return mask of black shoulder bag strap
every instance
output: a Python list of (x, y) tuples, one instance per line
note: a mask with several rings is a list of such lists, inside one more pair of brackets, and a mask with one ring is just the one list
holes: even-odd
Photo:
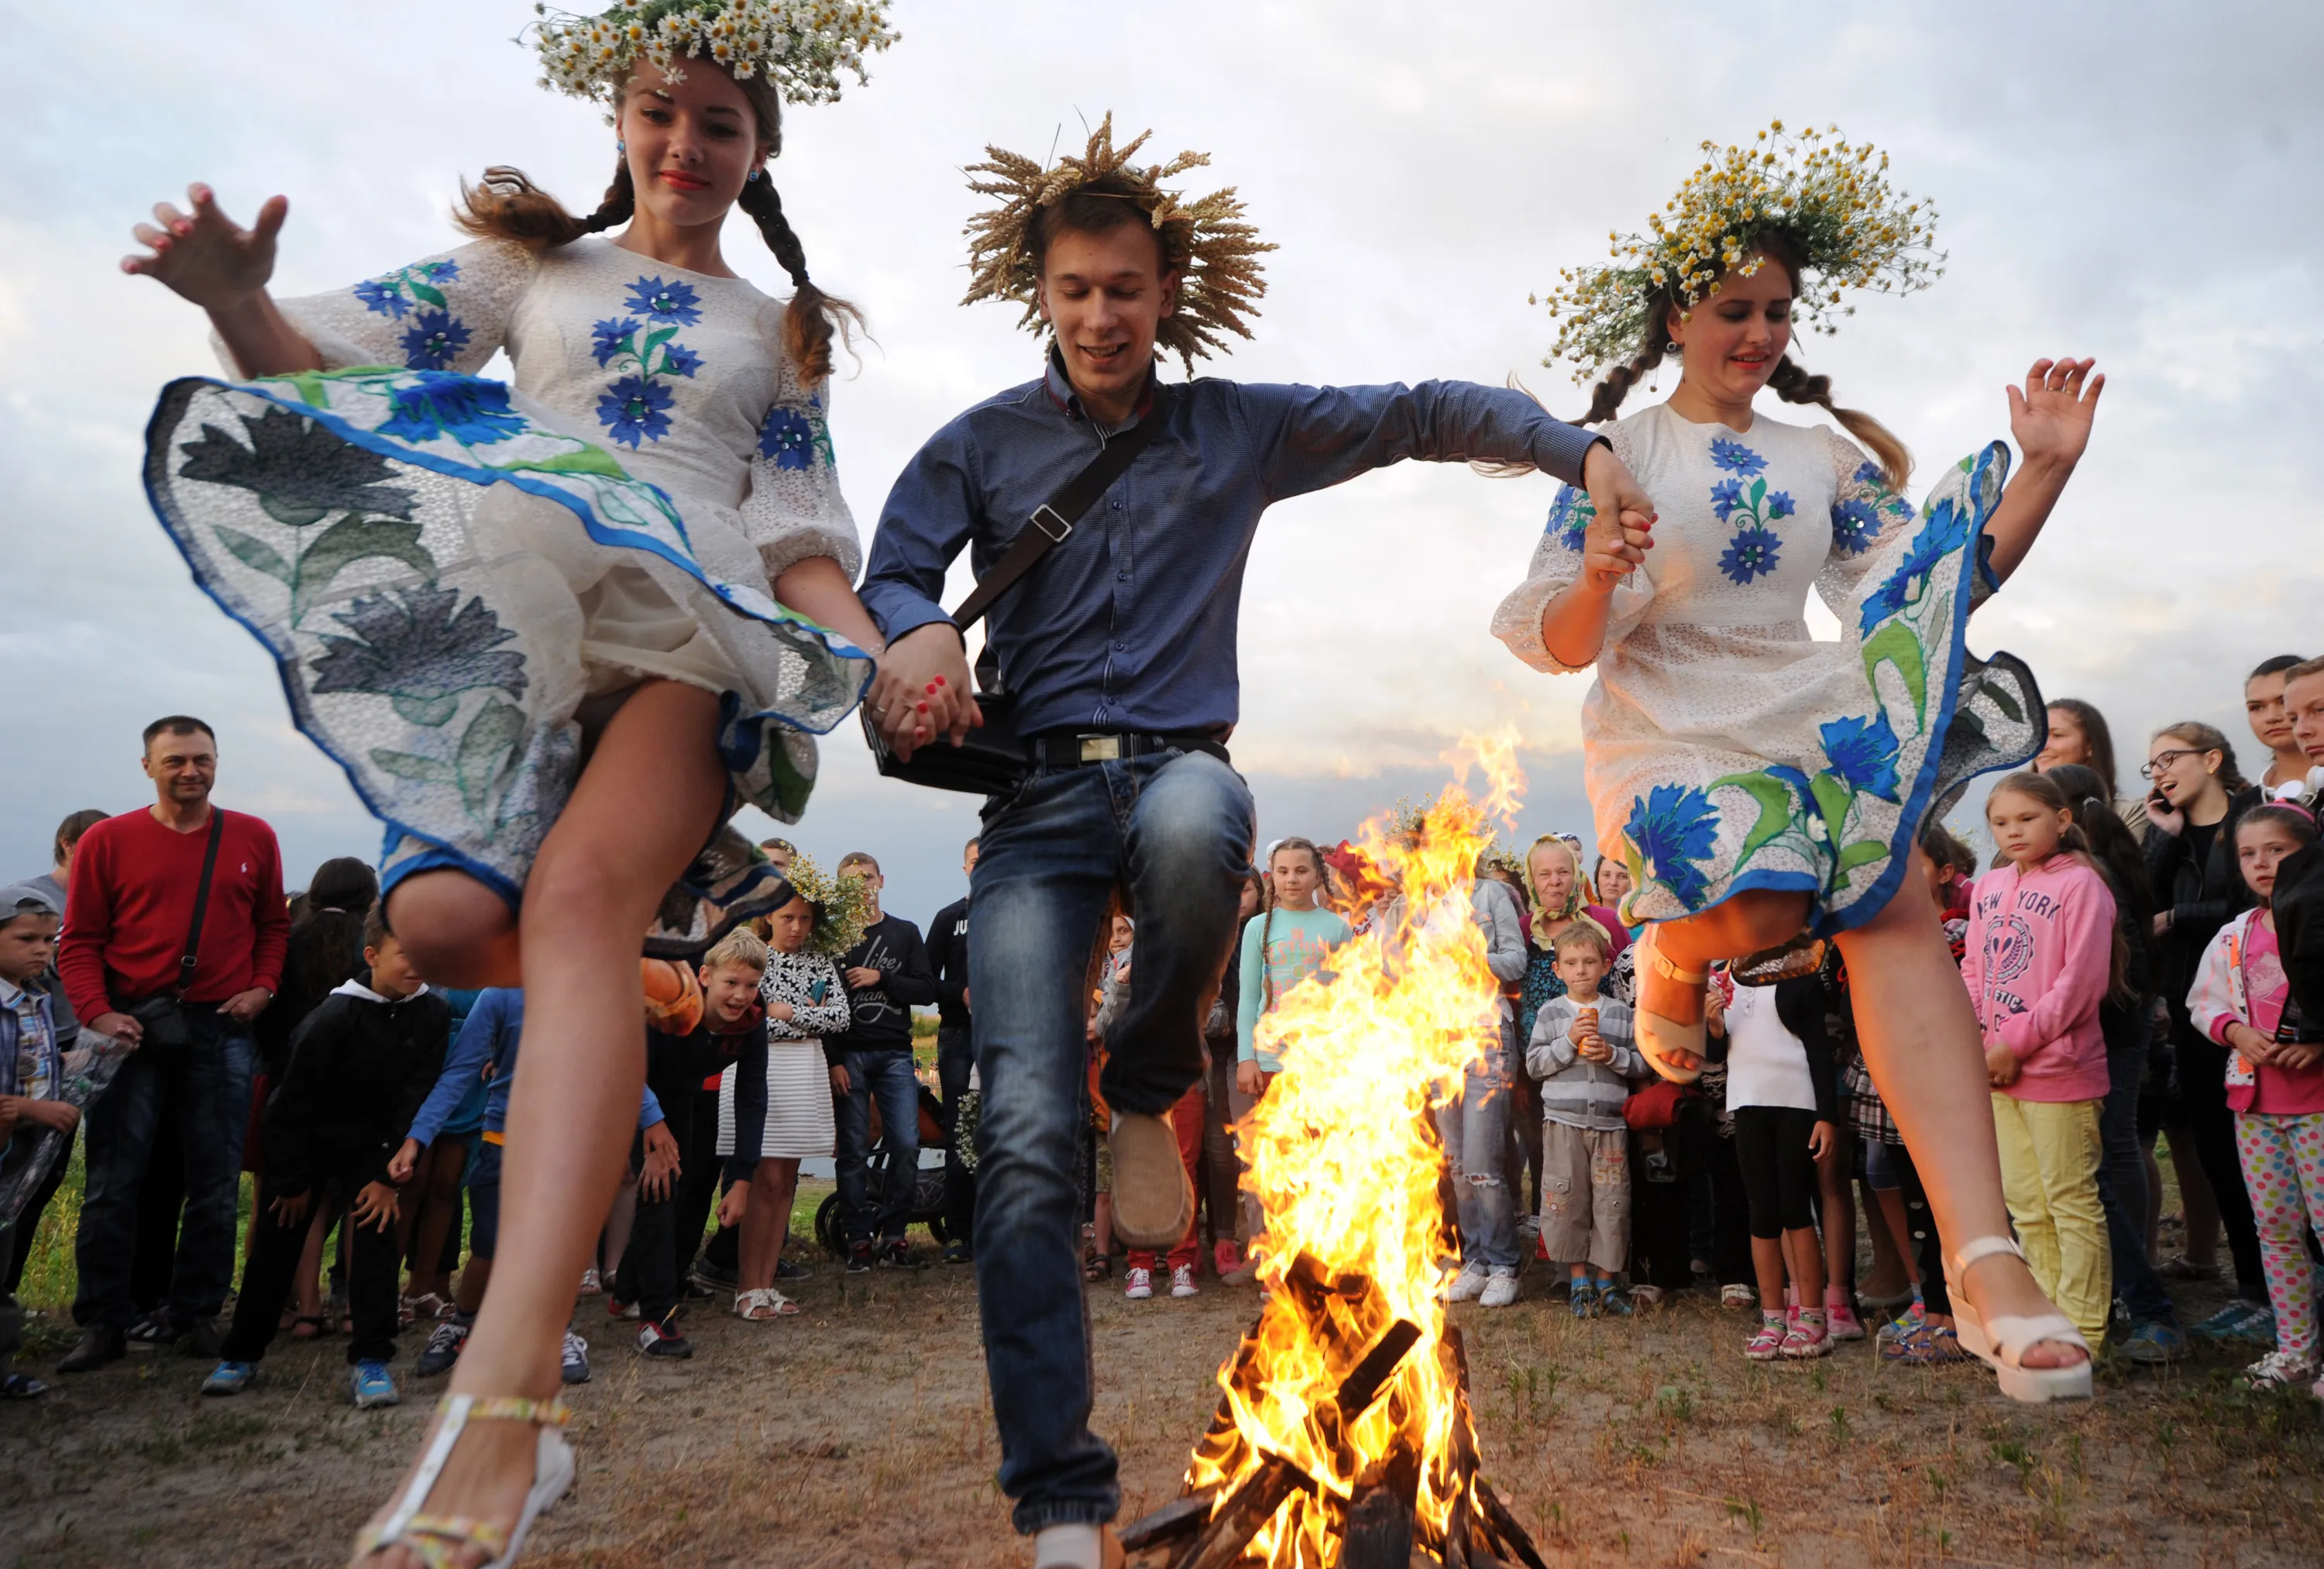
[(1159, 389), (1154, 405), (1138, 424), (1108, 438), (1097, 457), (1048, 502), (1038, 509), (1002, 556), (952, 614), (951, 620), (964, 633), (987, 614), (995, 601), (1073, 532), (1073, 528), (1158, 432), (1162, 422)]
[(223, 832), (223, 811), (213, 808), (203, 863), (195, 894), (191, 920), (180, 963), (177, 983), (172, 992), (172, 999), (181, 1004), (191, 986), (198, 965), (198, 949)]

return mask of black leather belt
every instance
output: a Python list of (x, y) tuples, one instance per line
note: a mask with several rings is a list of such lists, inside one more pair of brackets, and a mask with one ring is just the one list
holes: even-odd
[(1129, 759), (1167, 751), (1204, 751), (1232, 765), (1225, 744), (1212, 734), (1164, 734), (1139, 733), (1056, 732), (1028, 738), (1030, 758), (1038, 767), (1056, 769)]

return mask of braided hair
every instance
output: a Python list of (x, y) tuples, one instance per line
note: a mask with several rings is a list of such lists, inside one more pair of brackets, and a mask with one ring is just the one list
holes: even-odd
[[(454, 218), (458, 226), (476, 237), (511, 240), (539, 251), (555, 248), (628, 223), (635, 214), (635, 187), (626, 156), (619, 156), (613, 176), (598, 208), (585, 217), (574, 216), (554, 196), (534, 185), (521, 171), (507, 166), (490, 166), (477, 184), (462, 183), (462, 203)], [(784, 348), (805, 382), (814, 386), (832, 374), (833, 341), (852, 342), (852, 329), (862, 327), (862, 313), (849, 302), (825, 293), (810, 281), (803, 245), (786, 217), (772, 180), (762, 166), (748, 179), (735, 205), (753, 219), (765, 244), (788, 276), (794, 291), (784, 318)], [(760, 152), (770, 159), (780, 153), (780, 93), (763, 72), (735, 82), (754, 112)]]
[[(1910, 452), (1893, 433), (1868, 413), (1840, 407), (1832, 401), (1830, 377), (1811, 374), (1787, 354), (1779, 360), (1766, 385), (1785, 402), (1821, 405), (1877, 458), (1889, 489), (1902, 492), (1913, 467)], [(1632, 388), (1664, 362), (1673, 345), (1668, 328), (1673, 313), (1683, 313), (1687, 307), (1668, 285), (1656, 291), (1647, 311), (1648, 327), (1637, 352), (1625, 364), (1618, 365), (1593, 388), (1590, 409), (1577, 423), (1597, 425), (1614, 417)], [(1761, 235), (1755, 248), (1785, 271), (1795, 298), (1803, 286), (1797, 253), (1778, 233)]]

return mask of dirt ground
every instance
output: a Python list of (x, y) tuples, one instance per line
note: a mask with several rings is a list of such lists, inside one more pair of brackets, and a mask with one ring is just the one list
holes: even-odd
[[(2324, 1441), (2315, 1401), (2303, 1393), (2254, 1398), (2236, 1385), (2226, 1356), (2157, 1375), (2104, 1369), (2097, 1402), (2042, 1409), (2010, 1406), (1975, 1367), (1903, 1371), (1857, 1344), (1820, 1363), (1754, 1366), (1738, 1355), (1749, 1316), (1683, 1297), (1631, 1322), (1573, 1322), (1535, 1269), (1518, 1306), (1495, 1313), (1463, 1306), (1486, 1469), (1554, 1564), (1875, 1565), (1924, 1564), (2264, 1565), (2323, 1563)], [(545, 1566), (982, 1566), (1028, 1563), (1001, 1499), (970, 1270), (853, 1278), (821, 1259), (797, 1291), (805, 1316), (753, 1325), (698, 1305), (689, 1324), (699, 1354), (682, 1365), (644, 1362), (593, 1297), (579, 1305), (596, 1377), (576, 1394), (579, 1487), (540, 1530), (527, 1562)], [(358, 1415), (345, 1403), (341, 1341), (283, 1342), (252, 1393), (224, 1401), (197, 1392), (205, 1367), (172, 1354), (134, 1356), (32, 1404), (0, 1407), (0, 1565), (331, 1565), (420, 1438), (433, 1390), (410, 1379), (401, 1407)], [(1256, 1309), (1256, 1293), (1206, 1280), (1197, 1299), (1124, 1302), (1117, 1285), (1092, 1288), (1100, 1431), (1121, 1450), (1125, 1520), (1175, 1495), (1187, 1448), (1214, 1406), (1213, 1373)], [(50, 1320), (30, 1360), (45, 1373), (66, 1334)]]

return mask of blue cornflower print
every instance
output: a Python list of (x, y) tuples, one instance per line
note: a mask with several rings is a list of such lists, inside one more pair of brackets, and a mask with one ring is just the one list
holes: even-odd
[(1589, 522), (1594, 515), (1594, 509), (1589, 508), (1585, 494), (1572, 485), (1563, 485), (1554, 496), (1545, 532), (1555, 536), (1563, 548), (1578, 552), (1583, 549)]
[(1766, 466), (1766, 459), (1739, 442), (1724, 437), (1716, 437), (1711, 439), (1710, 453), (1713, 462), (1718, 467), (1747, 478), (1756, 476), (1764, 472)]
[(447, 370), (458, 354), (469, 345), (473, 332), (462, 322), (440, 309), (420, 311), (401, 338), (409, 369)]
[(759, 434), (758, 451), (779, 469), (805, 470), (812, 466), (814, 451), (814, 430), (810, 420), (795, 409), (779, 404), (770, 409)]
[(1719, 565), (1723, 574), (1738, 585), (1748, 585), (1757, 577), (1776, 570), (1781, 540), (1777, 535), (1755, 522), (1738, 530), (1720, 558)]
[(660, 321), (689, 326), (698, 323), (701, 318), (697, 291), (683, 281), (666, 282), (657, 276), (641, 279), (630, 287), (629, 309)]
[(1859, 555), (1870, 548), (1879, 534), (1882, 527), (1877, 510), (1870, 503), (1859, 498), (1850, 497), (1835, 503), (1831, 513), (1834, 548), (1848, 556)]
[(1885, 472), (1877, 465), (1868, 461), (1859, 466), (1853, 476), (1854, 483), (1878, 485), (1885, 488), (1886, 482)]
[(524, 430), (527, 421), (510, 408), (508, 388), (503, 383), (476, 377), (422, 370), (412, 382), (395, 389), (389, 397), (394, 416), (379, 426), (377, 433), (415, 442), (428, 442), (446, 435), (471, 446), (485, 445), (511, 438)]
[(1884, 713), (1867, 717), (1844, 718), (1823, 724), (1819, 734), (1832, 773), (1854, 793), (1868, 794), (1893, 803), (1897, 799), (1899, 741)]
[(1742, 481), (1731, 478), (1719, 482), (1713, 485), (1711, 495), (1715, 513), (1720, 521), (1727, 521), (1738, 506), (1742, 505)]
[(703, 364), (701, 356), (679, 344), (672, 342), (666, 346), (661, 371), (691, 379)]
[(1949, 556), (1968, 543), (1973, 518), (1956, 501), (1950, 497), (1939, 504), (1910, 545), (1905, 557), (1887, 579), (1865, 602), (1859, 616), (1860, 632), (1867, 634), (1882, 623), (1900, 614), (1914, 601), (1925, 579)]
[(632, 318), (623, 317), (599, 320), (593, 325), (592, 351), (598, 365), (604, 368), (616, 355), (632, 351), (631, 339), (640, 324)]
[(398, 280), (373, 280), (355, 285), (354, 294), (373, 313), (386, 315), (399, 321), (407, 314), (410, 308)]
[(1777, 521), (1793, 515), (1796, 511), (1795, 503), (1786, 492), (1775, 492), (1767, 497), (1767, 504), (1765, 515), (1766, 521)]
[(670, 392), (651, 379), (632, 374), (615, 381), (598, 402), (595, 412), (614, 440), (637, 448), (641, 439), (658, 441), (669, 429), (671, 422), (667, 413), (674, 400)]
[(1693, 909), (1707, 890), (1707, 881), (1696, 863), (1709, 859), (1715, 850), (1720, 815), (1703, 790), (1672, 785), (1657, 785), (1643, 798), (1636, 798), (1624, 831), (1650, 875), (1665, 884), (1685, 906)]
[(418, 271), (432, 282), (456, 281), (460, 276), (459, 264), (452, 259), (446, 259), (422, 264)]

